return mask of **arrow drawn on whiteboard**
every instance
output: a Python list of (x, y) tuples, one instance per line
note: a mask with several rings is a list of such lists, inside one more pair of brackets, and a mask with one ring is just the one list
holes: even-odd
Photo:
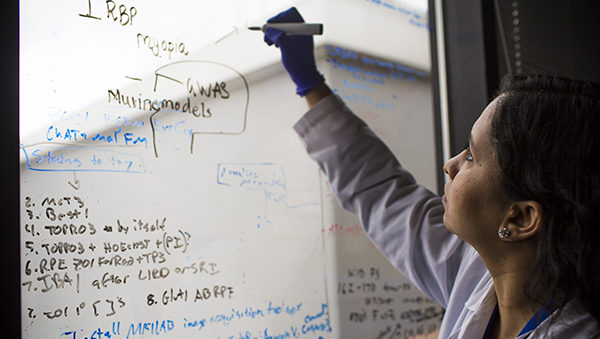
[(76, 177), (76, 173), (74, 170), (74, 183), (72, 183), (69, 181), (68, 180), (69, 185), (75, 189), (75, 190), (79, 190), (80, 188), (80, 182)]
[(218, 43), (230, 36), (234, 34), (239, 35), (238, 27), (236, 26), (234, 26), (234, 30), (223, 37), (215, 42), (216, 45)]

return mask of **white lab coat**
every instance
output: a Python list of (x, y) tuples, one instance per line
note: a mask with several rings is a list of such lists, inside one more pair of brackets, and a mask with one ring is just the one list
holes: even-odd
[[(491, 276), (477, 252), (468, 244), (447, 230), (443, 224), (444, 209), (440, 197), (417, 184), (412, 175), (402, 168), (391, 152), (371, 130), (349, 110), (338, 96), (331, 95), (318, 103), (294, 126), (309, 154), (319, 165), (328, 177), (332, 190), (342, 206), (358, 215), (367, 234), (383, 254), (426, 295), (446, 309), (438, 338), (454, 338), (477, 339), (482, 338), (497, 301)], [(591, 338), (600, 337), (599, 324), (589, 315), (571, 302), (552, 325), (548, 333), (550, 338)], [(539, 338), (551, 323), (554, 314), (532, 332), (523, 335), (518, 338)]]

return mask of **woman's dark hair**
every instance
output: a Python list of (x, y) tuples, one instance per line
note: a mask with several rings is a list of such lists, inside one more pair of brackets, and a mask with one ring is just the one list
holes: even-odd
[(542, 228), (536, 236), (537, 252), (528, 280), (524, 284), (526, 293), (529, 298), (543, 304), (551, 300), (558, 302), (561, 308), (572, 299), (578, 299), (594, 318), (600, 322), (600, 84), (534, 73), (510, 75), (504, 79), (497, 94), (499, 102), (492, 121), (491, 134), (501, 174), (501, 186), (509, 198), (516, 200), (534, 200), (542, 205)]

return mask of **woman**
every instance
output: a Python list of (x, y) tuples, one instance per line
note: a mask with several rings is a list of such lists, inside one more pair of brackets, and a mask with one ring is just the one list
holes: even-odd
[[(294, 127), (300, 136), (310, 156), (317, 161), (329, 178), (334, 193), (345, 208), (358, 214), (368, 235), (389, 260), (427, 295), (446, 309), (439, 338), (600, 338), (600, 261), (593, 247), (599, 239), (600, 200), (600, 85), (541, 75), (517, 75), (505, 80), (497, 96), (473, 125), (469, 138), (469, 146), (461, 153), (447, 162), (444, 169), (450, 178), (442, 199), (415, 183), (410, 173), (403, 169), (388, 149), (361, 120), (354, 116), (340, 99), (333, 95), (315, 66), (312, 37), (288, 36), (270, 28), (265, 34), (265, 41), (281, 49), (283, 64), (297, 86), (297, 93), (305, 97), (311, 109)], [(294, 7), (273, 18), (268, 22), (303, 22), (302, 18)]]

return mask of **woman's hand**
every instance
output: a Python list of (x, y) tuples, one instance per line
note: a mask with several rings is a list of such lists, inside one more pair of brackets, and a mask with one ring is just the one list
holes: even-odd
[[(310, 92), (314, 87), (324, 82), (324, 76), (317, 71), (314, 55), (314, 48), (313, 37), (310, 35), (289, 35), (276, 29), (268, 28), (265, 33), (264, 40), (268, 45), (274, 45), (280, 49), (282, 57), (282, 63), (296, 85), (296, 93), (303, 97)], [(295, 7), (293, 7), (266, 21), (269, 23), (305, 22), (302, 17)]]

